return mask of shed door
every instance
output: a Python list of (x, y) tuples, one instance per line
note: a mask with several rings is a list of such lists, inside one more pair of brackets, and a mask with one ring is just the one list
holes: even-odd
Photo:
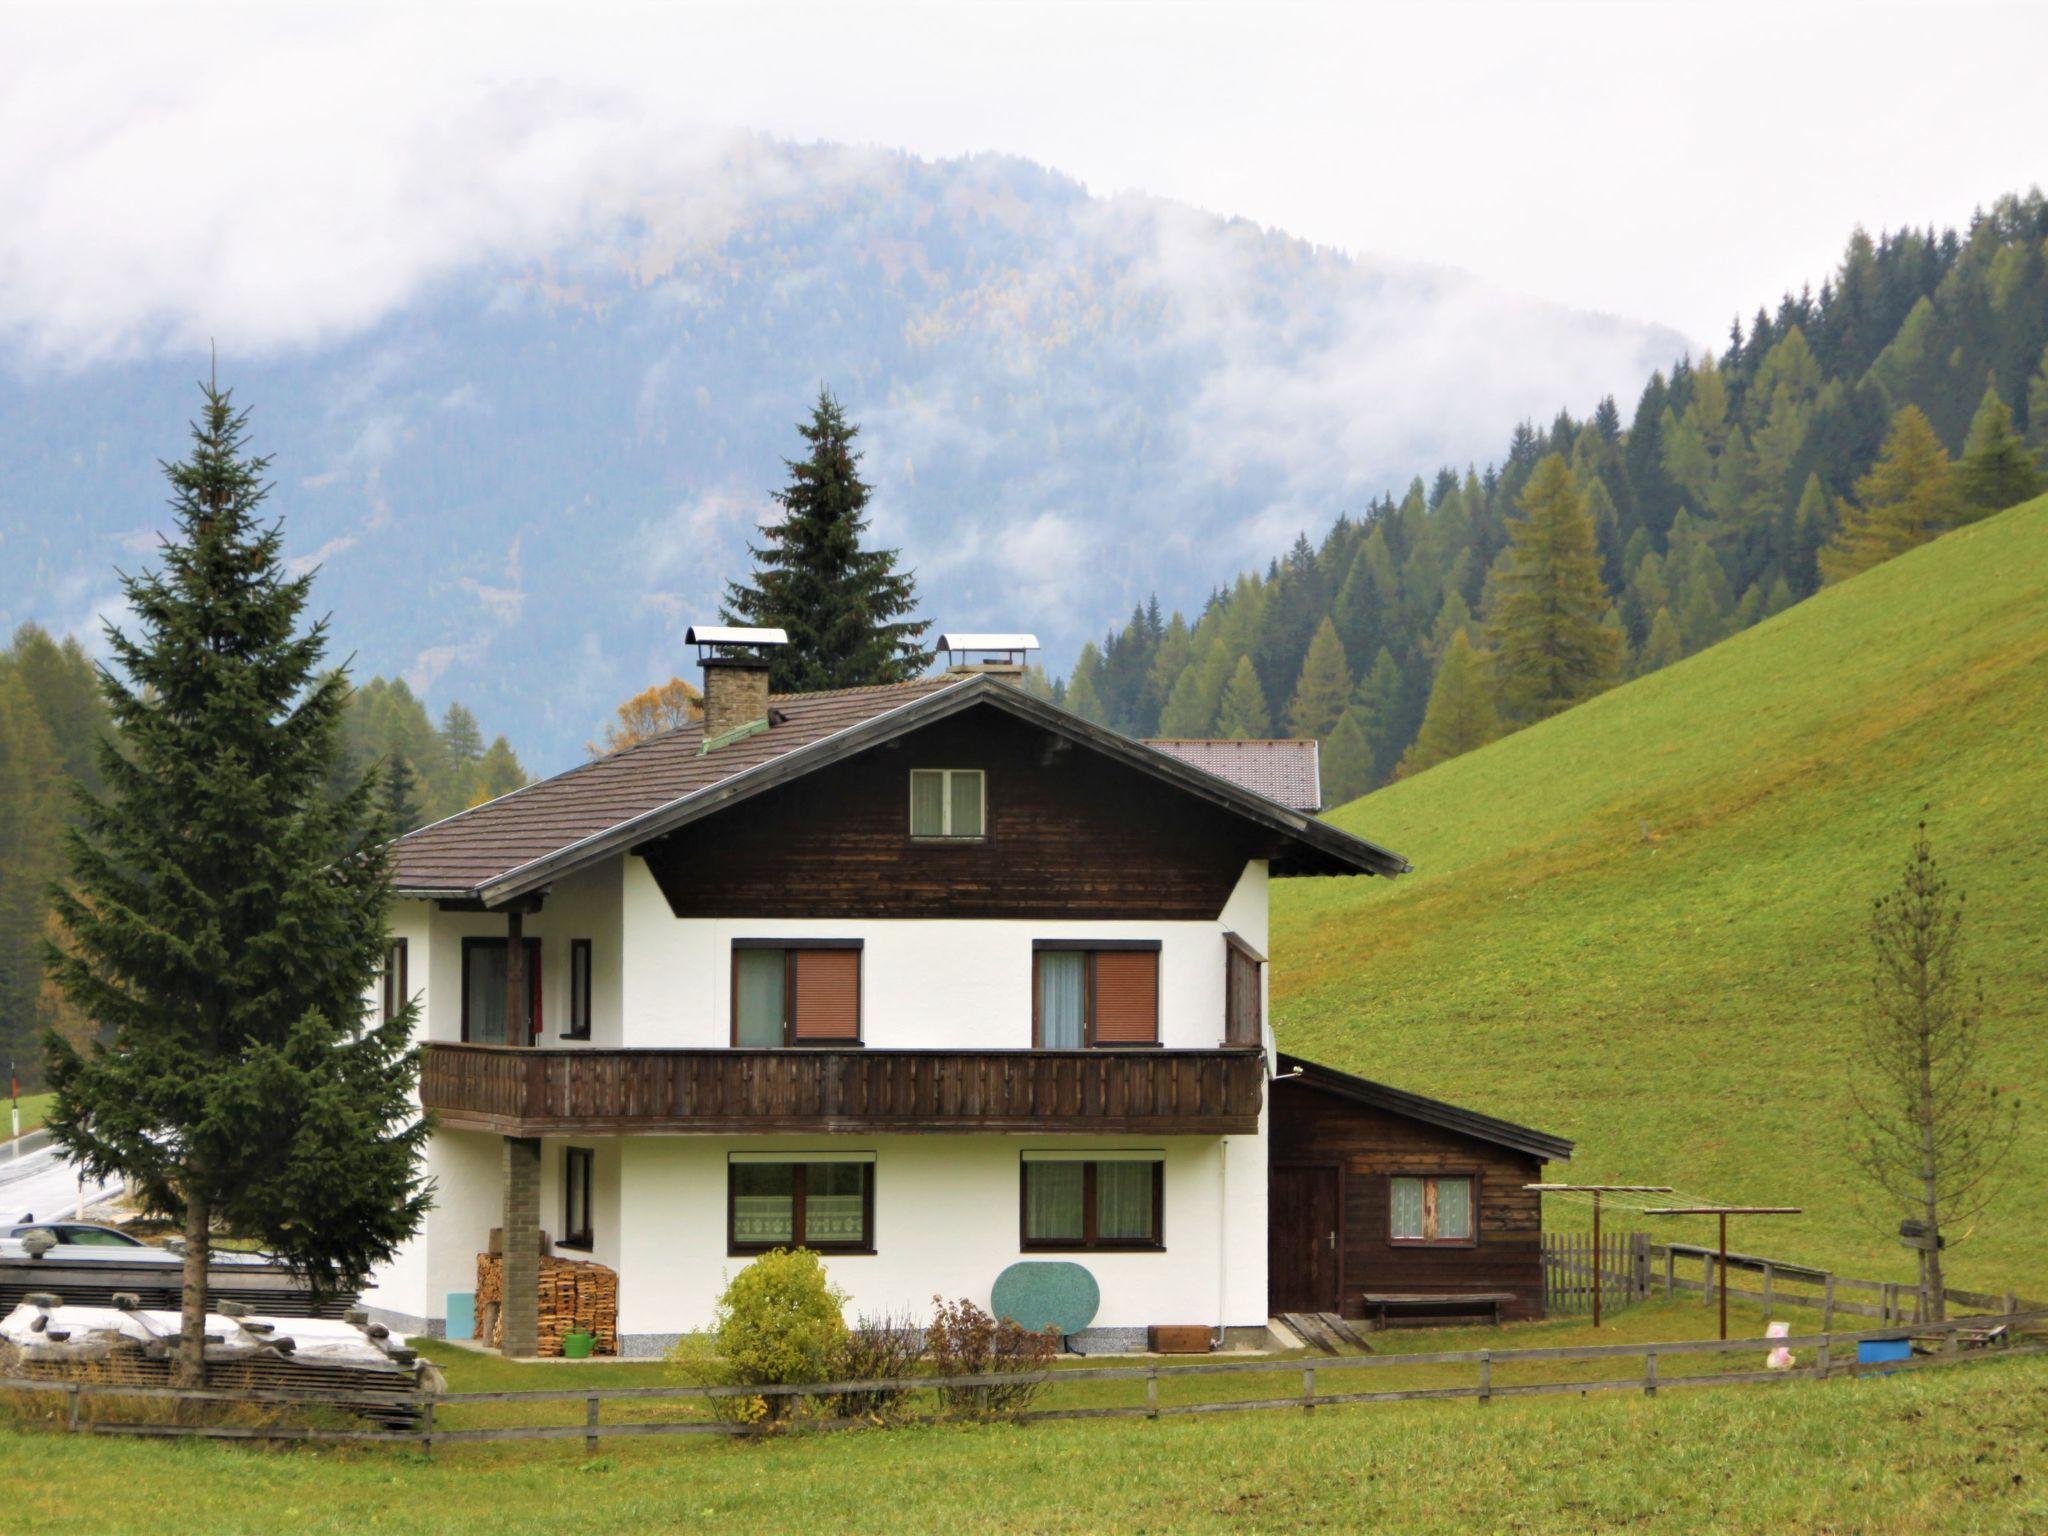
[(1269, 1312), (1338, 1312), (1340, 1299), (1340, 1170), (1334, 1167), (1274, 1166), (1270, 1174), (1269, 1211)]

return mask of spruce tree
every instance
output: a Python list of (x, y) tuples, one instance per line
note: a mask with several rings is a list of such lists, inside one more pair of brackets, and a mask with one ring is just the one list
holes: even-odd
[(1640, 676), (1656, 671), (1683, 658), (1685, 647), (1681, 632), (1668, 607), (1659, 607), (1652, 621), (1646, 641), (1636, 659), (1635, 672)]
[(1305, 657), (1288, 710), (1288, 725), (1295, 738), (1321, 740), (1333, 730), (1352, 697), (1352, 680), (1334, 624), (1327, 616), (1316, 630)]
[(1416, 773), (1490, 742), (1501, 734), (1501, 723), (1493, 702), (1493, 692), (1485, 658), (1472, 647), (1464, 630), (1455, 633), (1438, 669), (1418, 737), (1402, 757), (1399, 770), (1401, 777)]
[(2013, 428), (2012, 414), (1994, 387), (1988, 385), (1970, 426), (1962, 458), (1956, 465), (1957, 492), (1964, 516), (1982, 516), (2005, 509), (2042, 493), (2044, 478), (2032, 454)]
[(54, 1137), (91, 1177), (122, 1176), (147, 1209), (181, 1221), (185, 1235), (181, 1378), (202, 1376), (203, 1304), (214, 1225), (262, 1243), (325, 1290), (356, 1283), (416, 1229), (429, 1201), (415, 1163), (427, 1132), (411, 1097), (418, 1070), (410, 1005), (383, 1022), (367, 1008), (385, 951), (389, 869), (375, 775), (327, 792), (348, 690), (340, 673), (323, 670), (325, 621), (300, 629), (312, 577), (285, 571), (279, 525), (257, 522), (267, 460), (244, 457), (245, 417), (210, 383), (189, 458), (169, 466), (177, 533), (161, 547), (161, 570), (123, 579), (137, 633), (107, 630), (113, 665), (101, 684), (121, 741), (99, 751), (104, 793), (80, 796), (80, 824), (69, 840), (71, 882), (52, 896), (62, 932), (44, 960), (68, 1000), (112, 1038), (81, 1053), (54, 1031), (46, 1036)]
[(1221, 738), (1231, 740), (1267, 739), (1271, 731), (1269, 711), (1249, 655), (1241, 655), (1224, 693), (1218, 712), (1217, 733)]
[(1822, 577), (1829, 582), (1844, 580), (1934, 538), (1954, 524), (1957, 508), (1955, 479), (1949, 457), (1925, 414), (1910, 404), (1896, 414), (1876, 466), (1856, 483), (1854, 500), (1846, 507), (1834, 538), (1820, 552)]
[(1320, 778), (1325, 808), (1334, 808), (1364, 795), (1374, 787), (1374, 769), (1372, 749), (1359, 720), (1359, 711), (1348, 708), (1323, 743), (1320, 754)]
[(780, 692), (812, 691), (904, 681), (921, 673), (930, 656), (920, 643), (929, 622), (905, 618), (916, 604), (914, 575), (897, 569), (897, 551), (862, 548), (870, 488), (858, 475), (860, 455), (851, 448), (858, 431), (829, 392), (821, 390), (809, 421), (797, 428), (809, 447), (804, 458), (784, 461), (792, 479), (775, 497), (785, 513), (780, 522), (762, 530), (765, 545), (749, 549), (756, 563), (752, 585), (729, 583), (724, 615), (729, 624), (784, 628), (790, 643), (772, 652), (771, 687)]
[(422, 824), (416, 796), (418, 779), (403, 753), (393, 753), (384, 763), (382, 775), (382, 809), (385, 826), (393, 837), (403, 836)]
[(2039, 368), (2029, 382), (2026, 398), (2027, 445), (2034, 453), (2038, 462), (2048, 466), (2048, 349), (2044, 349)]
[(1402, 671), (1389, 650), (1381, 646), (1359, 687), (1355, 707), (1361, 728), (1373, 752), (1373, 783), (1384, 783), (1390, 777), (1406, 738), (1401, 725), (1402, 702), (1406, 689)]
[(525, 786), (529, 780), (506, 738), (502, 734), (494, 738), (477, 765), (471, 804), (477, 805), (499, 798)]
[(1068, 681), (1063, 707), (1094, 724), (1107, 724), (1106, 714), (1098, 683), (1102, 673), (1101, 655), (1092, 642), (1085, 646)]
[(1543, 718), (1612, 685), (1618, 679), (1619, 661), (1614, 634), (1602, 622), (1609, 605), (1591, 521), (1570, 470), (1561, 455), (1549, 455), (1538, 464), (1520, 499), (1524, 516), (1509, 525), (1510, 543), (1497, 576), (1497, 602), (1491, 629), (1502, 703), (1517, 722)]

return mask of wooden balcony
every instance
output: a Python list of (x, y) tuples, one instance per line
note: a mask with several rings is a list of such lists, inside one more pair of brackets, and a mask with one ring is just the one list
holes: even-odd
[(886, 1050), (856, 1048), (632, 1050), (552, 1049), (437, 1043), (428, 1046), (420, 1097), (444, 1127), (533, 1136), (669, 1133), (858, 1132), (863, 1133), (1027, 1132), (1115, 1134), (1244, 1134), (1256, 1132), (1265, 1078), (1264, 1058), (1257, 1049), (1020, 1051)]

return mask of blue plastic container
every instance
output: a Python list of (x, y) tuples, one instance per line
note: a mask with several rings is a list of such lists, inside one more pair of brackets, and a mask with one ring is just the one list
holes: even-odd
[(1911, 1358), (1911, 1341), (1907, 1336), (1891, 1339), (1869, 1339), (1858, 1341), (1857, 1358), (1859, 1366), (1903, 1362)]
[(476, 1309), (474, 1293), (448, 1293), (446, 1299), (446, 1338), (451, 1341), (468, 1341), (474, 1339), (476, 1330)]

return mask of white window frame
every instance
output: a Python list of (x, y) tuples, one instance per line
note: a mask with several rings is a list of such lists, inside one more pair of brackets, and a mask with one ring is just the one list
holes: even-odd
[[(911, 769), (907, 789), (910, 799), (909, 809), (911, 836), (919, 841), (945, 841), (968, 842), (985, 840), (987, 835), (988, 813), (985, 769), (919, 767)], [(922, 773), (937, 773), (943, 778), (940, 804), (942, 831), (935, 833), (917, 831), (915, 823), (915, 777)], [(957, 777), (972, 777), (978, 781), (981, 831), (969, 834), (957, 834), (952, 830), (953, 782)]]

